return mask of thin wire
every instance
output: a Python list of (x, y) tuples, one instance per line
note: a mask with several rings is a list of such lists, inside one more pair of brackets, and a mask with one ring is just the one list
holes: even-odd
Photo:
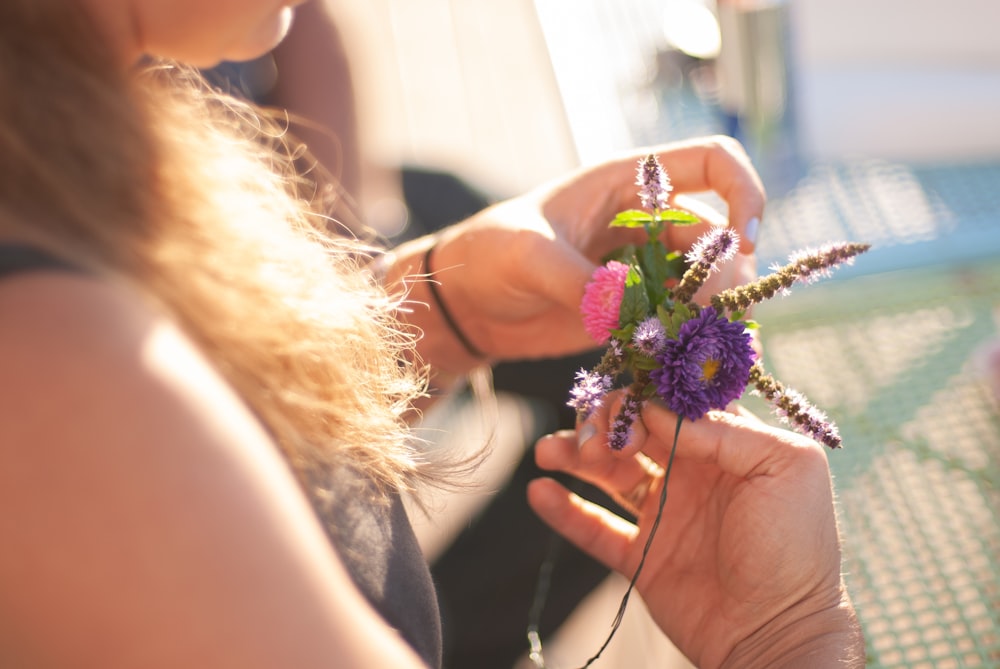
[(560, 536), (556, 532), (551, 532), (545, 558), (539, 570), (533, 601), (529, 613), (529, 622), (527, 630), (527, 634), (529, 645), (529, 658), (537, 669), (545, 669), (545, 663), (542, 654), (542, 644), (539, 631), (542, 612), (551, 587), (551, 580), (558, 554), (563, 542)]
[[(673, 442), (664, 475), (657, 511), (638, 564), (621, 601), (608, 636), (598, 650), (580, 669), (587, 669), (599, 658), (606, 649), (622, 623), (629, 599), (644, 565), (662, 517), (667, 497), (667, 486), (675, 456), (683, 417), (678, 416)], [(538, 622), (547, 597), (552, 573), (555, 563), (555, 553), (550, 543), (550, 551), (540, 569), (538, 583), (534, 600), (532, 605), (527, 633), (530, 650), (529, 656), (536, 669), (547, 669), (542, 652), (542, 644), (538, 631)]]

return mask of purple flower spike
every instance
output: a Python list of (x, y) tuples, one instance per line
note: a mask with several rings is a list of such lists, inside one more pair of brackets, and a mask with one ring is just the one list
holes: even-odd
[(776, 402), (775, 411), (784, 421), (798, 428), (800, 432), (831, 448), (839, 448), (842, 442), (839, 432), (835, 424), (829, 420), (825, 413), (810, 403), (804, 395), (790, 388), (786, 388), (782, 397)]
[(754, 304), (759, 303), (778, 294), (783, 294), (796, 282), (809, 283), (819, 277), (828, 275), (831, 269), (837, 266), (852, 263), (854, 257), (870, 248), (868, 244), (849, 243), (827, 244), (818, 250), (805, 251), (793, 255), (788, 264), (773, 269), (772, 273), (753, 282), (725, 290), (712, 297), (710, 302), (717, 310), (744, 311)]
[(639, 161), (636, 184), (640, 186), (639, 195), (642, 206), (649, 211), (662, 210), (668, 208), (668, 198), (672, 188), (668, 175), (654, 154), (651, 154)]
[(677, 338), (668, 340), (662, 353), (655, 358), (661, 367), (650, 372), (650, 378), (657, 386), (657, 393), (673, 412), (695, 421), (711, 409), (721, 409), (740, 397), (746, 388), (755, 356), (751, 343), (751, 337), (742, 323), (729, 321), (711, 308), (705, 308), (697, 316), (681, 325)]
[(776, 414), (784, 421), (790, 424), (800, 432), (833, 449), (841, 448), (842, 441), (837, 427), (824, 413), (814, 406), (800, 393), (786, 386), (764, 371), (759, 363), (755, 363), (750, 371), (750, 380), (756, 390), (771, 403)]
[(689, 263), (705, 265), (715, 272), (719, 263), (733, 259), (739, 244), (739, 235), (729, 227), (714, 227), (698, 239), (686, 256)]
[(666, 342), (666, 336), (665, 329), (659, 318), (654, 316), (646, 319), (639, 324), (633, 333), (632, 342), (637, 350), (647, 356), (652, 357), (661, 352)]
[(612, 423), (608, 436), (608, 446), (611, 450), (619, 451), (627, 446), (632, 437), (634, 424), (640, 415), (641, 407), (641, 400), (638, 394), (630, 391), (623, 399), (620, 411)]
[(598, 408), (602, 405), (605, 396), (613, 386), (613, 378), (609, 375), (592, 372), (582, 369), (576, 373), (576, 382), (570, 393), (570, 399), (567, 404), (576, 410), (581, 419), (585, 420)]
[(715, 227), (700, 237), (686, 257), (690, 265), (688, 269), (684, 274), (674, 292), (674, 299), (682, 303), (692, 300), (697, 290), (701, 287), (712, 272), (717, 270), (719, 263), (729, 260), (735, 255), (739, 242), (739, 234), (727, 227)]
[(821, 278), (826, 278), (831, 276), (833, 268), (839, 265), (848, 265), (853, 264), (854, 257), (857, 253), (856, 246), (840, 243), (829, 243), (817, 249), (807, 249), (796, 252), (790, 256), (788, 264), (797, 274), (797, 281), (807, 284), (815, 282)]

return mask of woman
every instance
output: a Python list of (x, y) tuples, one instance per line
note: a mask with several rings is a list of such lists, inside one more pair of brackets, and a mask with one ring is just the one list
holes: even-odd
[[(444, 467), (423, 461), (407, 441), (405, 417), (426, 380), (421, 360), (431, 363), (431, 383), (442, 384), (489, 359), (568, 353), (588, 346), (575, 309), (594, 261), (621, 240), (604, 229), (608, 216), (631, 197), (632, 159), (617, 160), (498, 206), (432, 239), (418, 240), (381, 259), (380, 273), (395, 295), (405, 287), (408, 310), (372, 284), (358, 243), (328, 239), (304, 200), (320, 198), (288, 174), (289, 152), (275, 149), (280, 134), (244, 106), (210, 95), (185, 68), (148, 61), (150, 55), (206, 67), (223, 58), (248, 58), (275, 46), (292, 19), (288, 3), (260, 0), (8, 0), (0, 5), (0, 368), (5, 376), (0, 395), (0, 532), (0, 666), (411, 667), (437, 665), (440, 640), (432, 585), (399, 502), (398, 491), (441, 481)], [(743, 490), (739, 512), (775, 513), (767, 522), (814, 539), (782, 554), (791, 583), (766, 581), (764, 596), (713, 597), (710, 576), (688, 594), (662, 588), (677, 576), (670, 545), (658, 549), (640, 589), (662, 626), (703, 666), (767, 663), (776, 648), (787, 658), (819, 648), (829, 661), (856, 651), (855, 626), (837, 572), (839, 560), (827, 472), (810, 443), (733, 418), (716, 417), (685, 435), (683, 452), (702, 475), (714, 466), (729, 474), (704, 481), (703, 497)], [(717, 190), (728, 200), (732, 222), (742, 232), (763, 207), (763, 193), (741, 150), (723, 141), (666, 147), (661, 155), (679, 190)], [(615, 568), (630, 569), (636, 557), (633, 532), (594, 517), (545, 480), (530, 490), (536, 509)], [(600, 453), (593, 439), (576, 456), (566, 452), (567, 434), (540, 443), (542, 464), (576, 471), (612, 491), (633, 488), (631, 462)], [(733, 469), (720, 443), (758, 443), (753, 456), (781, 466)], [(649, 407), (647, 452), (661, 459), (665, 410)], [(763, 508), (753, 477), (762, 470), (791, 503)], [(428, 271), (428, 260), (444, 271), (437, 296), (408, 278)], [(673, 614), (691, 599), (704, 602), (704, 628)], [(778, 550), (750, 535), (741, 549), (766, 560)]]

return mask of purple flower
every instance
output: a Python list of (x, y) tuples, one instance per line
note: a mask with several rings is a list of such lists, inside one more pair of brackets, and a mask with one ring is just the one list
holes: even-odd
[(729, 321), (711, 308), (704, 308), (699, 315), (681, 325), (676, 339), (668, 339), (663, 352), (655, 357), (661, 368), (651, 371), (650, 378), (657, 386), (657, 393), (675, 413), (692, 420), (698, 419), (710, 409), (721, 409), (742, 395), (747, 385), (755, 356), (751, 343), (751, 337), (742, 323)]
[(817, 250), (799, 252), (791, 257), (789, 263), (781, 267), (772, 268), (772, 273), (747, 284), (722, 291), (711, 298), (711, 303), (717, 310), (744, 311), (754, 304), (759, 303), (778, 294), (784, 294), (796, 282), (808, 283), (818, 278), (829, 274), (831, 268), (839, 265), (852, 263), (855, 256), (868, 250), (871, 245), (854, 243), (828, 244)]
[(789, 388), (785, 388), (783, 394), (774, 401), (775, 411), (784, 422), (789, 423), (795, 427), (802, 433), (831, 448), (839, 448), (842, 441), (836, 425), (829, 420), (825, 413), (810, 403), (801, 393)]
[(702, 264), (714, 271), (719, 263), (730, 260), (735, 254), (739, 243), (739, 235), (731, 228), (719, 226), (711, 229), (699, 238), (686, 256), (689, 264)]
[(824, 413), (814, 406), (800, 393), (786, 386), (765, 371), (761, 365), (755, 362), (750, 371), (750, 379), (755, 391), (759, 393), (771, 403), (775, 412), (784, 422), (789, 423), (800, 432), (833, 449), (841, 448), (842, 441), (836, 426)]
[(654, 316), (646, 319), (637, 326), (633, 333), (632, 342), (637, 350), (647, 356), (652, 357), (661, 351), (666, 342), (666, 338), (665, 329), (659, 318)]
[(567, 404), (576, 410), (579, 416), (584, 420), (600, 407), (606, 394), (613, 387), (613, 380), (611, 376), (581, 369), (575, 374), (576, 382), (570, 393), (570, 398)]
[(712, 272), (717, 270), (719, 263), (730, 259), (734, 256), (739, 243), (739, 235), (727, 227), (715, 227), (700, 237), (686, 257), (690, 265), (674, 291), (674, 299), (682, 303), (691, 301), (695, 294)]
[(651, 212), (668, 208), (668, 198), (672, 188), (668, 175), (654, 154), (650, 154), (639, 161), (636, 184), (640, 186), (638, 193), (643, 207)]
[(843, 264), (852, 265), (854, 257), (861, 250), (867, 250), (867, 245), (838, 243), (828, 243), (817, 249), (805, 249), (792, 254), (789, 258), (788, 264), (797, 274), (797, 280), (806, 284), (831, 276), (833, 267)]
[(623, 398), (619, 413), (613, 421), (608, 436), (608, 447), (615, 451), (620, 451), (628, 445), (633, 433), (633, 425), (640, 415), (641, 407), (641, 399), (637, 393), (630, 391)]

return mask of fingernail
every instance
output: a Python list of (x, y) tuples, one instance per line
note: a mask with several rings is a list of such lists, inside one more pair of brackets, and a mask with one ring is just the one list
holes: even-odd
[(596, 426), (592, 423), (587, 423), (580, 428), (577, 433), (578, 446), (582, 447), (582, 445), (596, 434)]
[(752, 243), (756, 244), (759, 230), (760, 220), (756, 215), (747, 222), (744, 235), (746, 239)]

